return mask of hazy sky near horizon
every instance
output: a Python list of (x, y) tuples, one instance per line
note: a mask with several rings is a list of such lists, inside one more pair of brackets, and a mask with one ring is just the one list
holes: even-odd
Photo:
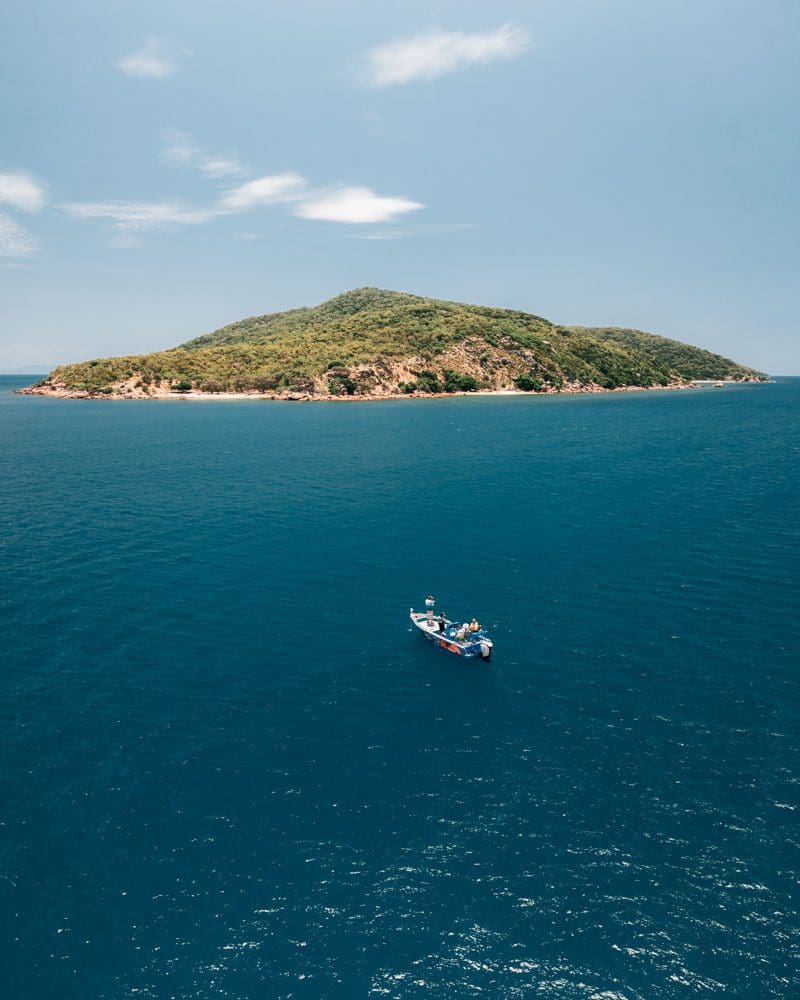
[(773, 373), (800, 373), (798, 48), (800, 7), (794, 0), (651, 0), (517, 0), (384, 3), (371, 0), (193, 3), (183, 0), (57, 3), (52, 0), (11, 0), (0, 9), (0, 370), (46, 371), (59, 362), (166, 348), (241, 317), (319, 302), (349, 288), (368, 285), (531, 311), (565, 324), (634, 326), (697, 343)]

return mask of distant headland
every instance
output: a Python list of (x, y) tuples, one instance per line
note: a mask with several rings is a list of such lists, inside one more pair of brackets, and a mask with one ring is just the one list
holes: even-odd
[(118, 399), (244, 397), (317, 400), (367, 399), (481, 392), (584, 392), (687, 387), (695, 380), (764, 381), (767, 376), (709, 351), (638, 330), (563, 326), (520, 311), (465, 304), (364, 287), (344, 293), (320, 305), (245, 319), (171, 349), (150, 354), (106, 358), (59, 366), (44, 379), (20, 393), (69, 398)]

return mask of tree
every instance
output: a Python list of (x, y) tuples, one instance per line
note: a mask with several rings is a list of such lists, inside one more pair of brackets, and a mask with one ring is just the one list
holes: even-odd
[(417, 385), (417, 389), (424, 392), (437, 393), (441, 392), (443, 388), (442, 384), (439, 380), (437, 375), (431, 370), (426, 369), (418, 372)]
[(353, 395), (357, 388), (356, 382), (347, 375), (333, 372), (328, 381), (329, 392), (333, 395)]
[(450, 370), (445, 370), (444, 375), (445, 377), (444, 388), (446, 392), (476, 392), (479, 388), (479, 382), (472, 376), (468, 374), (463, 374)]

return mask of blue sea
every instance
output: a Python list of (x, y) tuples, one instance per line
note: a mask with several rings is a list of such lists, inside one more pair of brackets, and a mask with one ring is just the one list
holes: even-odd
[[(22, 376), (0, 382), (0, 853), (0, 993), (15, 998), (522, 998), (601, 1000), (800, 996), (800, 380), (705, 390), (554, 397), (493, 397), (327, 404), (238, 401), (91, 402), (14, 396)], [(441, 653), (410, 630), (407, 612), (430, 592), (455, 620), (476, 616), (490, 626), (496, 652), (490, 665)]]

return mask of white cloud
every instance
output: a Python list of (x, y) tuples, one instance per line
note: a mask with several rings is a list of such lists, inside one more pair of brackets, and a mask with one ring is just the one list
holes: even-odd
[(305, 200), (293, 213), (301, 218), (352, 224), (378, 223), (391, 221), (397, 217), (424, 208), (422, 204), (405, 198), (380, 196), (368, 188), (362, 187), (347, 187), (313, 196)]
[(143, 79), (164, 79), (173, 73), (176, 67), (174, 62), (168, 54), (164, 41), (158, 38), (150, 37), (141, 48), (121, 58), (117, 63), (117, 68), (127, 75)]
[(37, 250), (37, 244), (33, 237), (9, 215), (0, 211), (0, 256), (9, 257), (29, 257)]
[(28, 175), (21, 173), (0, 173), (0, 203), (4, 203), (22, 211), (33, 213), (39, 212), (44, 204), (44, 189)]
[(236, 156), (216, 155), (208, 154), (199, 147), (188, 134), (180, 132), (172, 133), (169, 143), (163, 152), (163, 156), (167, 161), (176, 165), (195, 169), (207, 177), (217, 179), (243, 173), (243, 168)]
[(439, 29), (432, 29), (408, 38), (394, 40), (368, 50), (363, 56), (363, 79), (369, 86), (380, 87), (405, 84), (417, 80), (428, 81), (470, 66), (483, 65), (496, 60), (506, 60), (518, 56), (530, 46), (531, 40), (527, 31), (519, 25), (507, 24), (494, 30), (482, 33), (446, 32)]
[[(405, 198), (382, 196), (365, 187), (346, 187), (313, 191), (303, 176), (291, 171), (261, 177), (229, 189), (208, 206), (191, 206), (178, 201), (129, 201), (73, 202), (59, 206), (62, 211), (76, 219), (105, 221), (111, 223), (116, 231), (112, 245), (118, 248), (137, 246), (146, 231), (173, 226), (195, 225), (273, 205), (291, 206), (292, 214), (305, 219), (355, 224), (390, 223), (398, 217), (423, 208), (423, 204)], [(253, 238), (255, 234), (245, 233), (240, 238)]]
[(236, 212), (263, 205), (296, 200), (306, 187), (306, 180), (296, 172), (288, 171), (280, 174), (266, 176), (245, 183), (230, 190), (220, 199), (219, 209), (225, 212)]
[(241, 165), (235, 157), (211, 156), (205, 156), (199, 165), (199, 169), (208, 177), (217, 179), (223, 177), (242, 173), (242, 169)]

